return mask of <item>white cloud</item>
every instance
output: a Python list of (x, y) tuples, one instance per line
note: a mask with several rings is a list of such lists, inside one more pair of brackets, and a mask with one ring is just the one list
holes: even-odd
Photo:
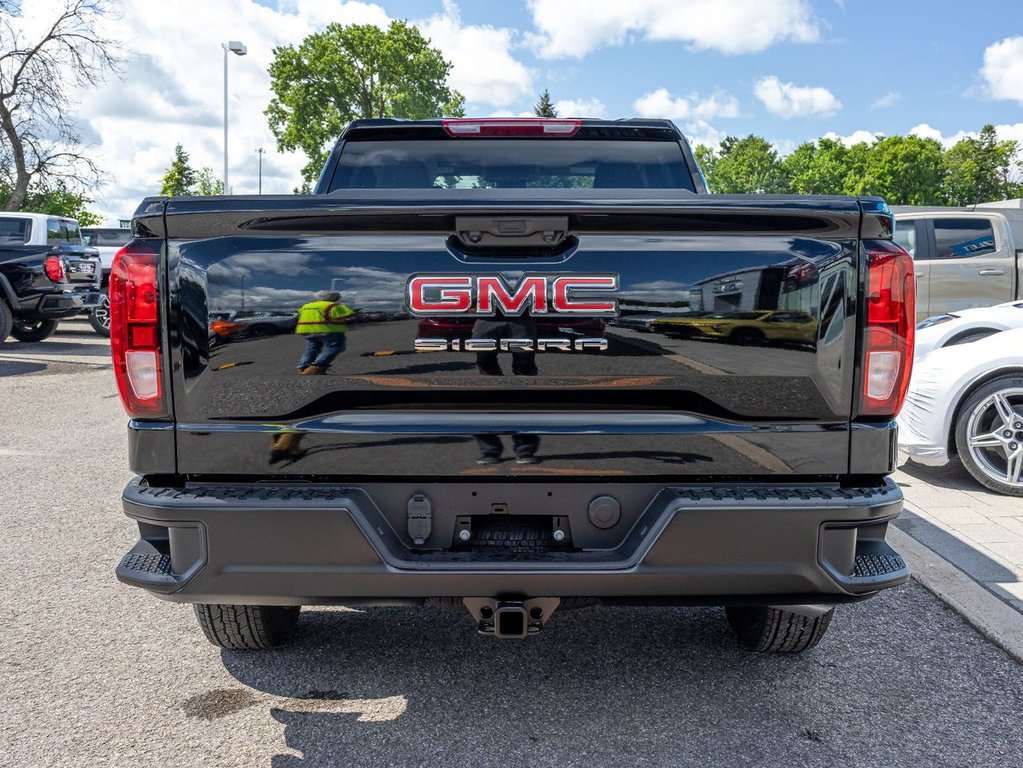
[(781, 139), (771, 141), (771, 145), (779, 157), (785, 157), (793, 152), (797, 147), (797, 143), (791, 139)]
[(692, 50), (714, 50), (729, 54), (757, 52), (784, 41), (811, 42), (819, 39), (820, 31), (810, 5), (806, 0), (735, 0), (725, 3), (713, 0), (553, 0), (530, 0), (529, 5), (536, 31), (528, 36), (529, 41), (542, 58), (580, 58), (601, 47), (622, 44), (637, 38), (646, 41), (676, 41), (686, 43)]
[(719, 118), (733, 118), (741, 116), (739, 102), (730, 94), (720, 91), (704, 98), (694, 93), (686, 97), (676, 97), (665, 88), (659, 88), (636, 99), (633, 103), (633, 108), (638, 116), (653, 118), (669, 118), (676, 122), (691, 144), (715, 147), (726, 137), (726, 133), (713, 126), (709, 121)]
[(824, 134), (822, 138), (839, 141), (847, 147), (850, 147), (860, 143), (865, 143), (869, 145), (880, 138), (884, 138), (885, 134), (880, 132), (872, 132), (865, 130), (857, 130), (851, 134), (843, 136), (833, 132), (828, 132)]
[(783, 83), (774, 75), (758, 79), (754, 85), (754, 94), (765, 106), (769, 112), (785, 119), (796, 117), (821, 116), (831, 116), (842, 108), (841, 102), (826, 88), (814, 86), (798, 86), (791, 82)]
[(870, 109), (872, 111), (887, 108), (892, 106), (901, 100), (901, 93), (893, 91), (885, 94), (877, 99), (871, 104)]
[[(928, 124), (922, 123), (912, 128), (908, 133), (923, 138), (929, 138), (939, 141), (946, 150), (965, 138), (975, 138), (979, 137), (979, 132), (961, 130), (953, 134), (946, 136)], [(995, 125), (995, 132), (998, 140), (1014, 140), (1023, 145), (1023, 121), (1022, 123)]]
[(586, 99), (568, 99), (555, 101), (555, 109), (560, 117), (603, 118), (607, 117), (607, 107), (600, 99), (594, 98)]
[[(111, 220), (130, 216), (143, 196), (158, 194), (161, 177), (172, 160), (175, 143), (182, 143), (194, 167), (210, 166), (219, 179), (223, 169), (223, 41), (236, 38), (248, 46), (247, 56), (229, 56), (229, 123), (230, 185), (236, 193), (256, 193), (259, 181), (257, 148), (264, 148), (262, 179), (263, 193), (288, 193), (300, 183), (300, 170), (305, 161), (300, 153), (279, 153), (263, 112), (271, 98), (268, 70), (274, 46), (297, 44), (307, 35), (331, 22), (386, 25), (389, 17), (379, 5), (361, 2), (298, 0), (281, 12), (248, 0), (225, 0), (213, 4), (203, 0), (177, 0), (172, 4), (155, 4), (139, 0), (128, 0), (103, 22), (107, 34), (120, 39), (132, 54), (125, 63), (123, 79), (112, 78), (101, 87), (81, 92), (75, 111), (87, 134), (97, 140), (91, 155), (111, 181), (95, 192), (95, 210)], [(54, 0), (33, 0), (32, 7), (64, 5)]]
[(462, 26), (458, 7), (448, 0), (444, 4), (444, 11), (418, 24), (424, 35), (431, 39), (433, 45), (441, 49), (452, 65), (448, 84), (461, 92), (469, 103), (506, 107), (533, 92), (533, 72), (511, 55), (516, 33), (512, 29), (489, 26)]
[[(175, 144), (182, 143), (195, 167), (210, 166), (219, 178), (223, 167), (223, 42), (234, 38), (248, 45), (248, 55), (229, 57), (229, 103), (230, 183), (235, 194), (256, 193), (258, 184), (258, 147), (264, 147), (262, 183), (263, 193), (289, 193), (298, 185), (305, 158), (301, 153), (279, 153), (263, 112), (271, 97), (268, 71), (274, 47), (299, 44), (307, 35), (323, 29), (328, 23), (367, 23), (386, 28), (392, 19), (380, 4), (355, 0), (281, 0), (278, 7), (267, 7), (256, 0), (180, 0), (162, 4), (138, 0), (125, 0), (102, 22), (105, 33), (121, 40), (132, 54), (126, 63), (122, 80), (112, 78), (100, 87), (82, 91), (73, 110), (84, 136), (96, 143), (90, 154), (111, 181), (95, 192), (94, 210), (111, 220), (130, 216), (143, 196), (157, 194), (162, 176), (172, 159)], [(503, 108), (532, 93), (532, 73), (512, 56), (517, 33), (509, 29), (461, 24), (457, 5), (448, 1), (442, 12), (415, 23), (452, 64), (449, 82), (475, 104)], [(35, 20), (48, 17), (64, 0), (36, 0), (23, 4)]]
[(974, 138), (980, 135), (976, 132), (966, 131), (960, 131), (955, 134), (946, 137), (938, 130), (926, 123), (922, 123), (910, 129), (908, 134), (922, 138), (935, 140), (939, 142), (947, 149), (965, 138)]
[(675, 97), (663, 86), (634, 100), (633, 107), (640, 117), (665, 117), (677, 120), (711, 120), (721, 117), (733, 118), (739, 116), (740, 112), (739, 102), (731, 95), (720, 91), (701, 99), (698, 94), (691, 94), (686, 97)]
[(702, 120), (697, 120), (692, 122), (686, 123), (681, 126), (683, 134), (693, 146), (702, 145), (717, 149), (722, 141), (726, 138), (727, 134)]
[(984, 51), (984, 62), (980, 73), (985, 82), (987, 95), (994, 99), (1014, 100), (1023, 104), (1023, 36), (1014, 36), (991, 45)]

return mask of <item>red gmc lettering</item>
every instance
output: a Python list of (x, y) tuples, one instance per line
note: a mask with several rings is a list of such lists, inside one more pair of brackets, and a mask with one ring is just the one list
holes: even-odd
[(408, 302), (413, 314), (443, 314), (468, 312), (472, 305), (472, 290), (473, 278), (469, 276), (433, 277), (425, 277), (415, 276), (408, 282)]
[(525, 275), (513, 286), (501, 275), (472, 276), (468, 275), (413, 275), (407, 283), (407, 298), (409, 307), (413, 314), (419, 316), (465, 314), (473, 316), (488, 317), (497, 315), (518, 316), (526, 313), (537, 316), (567, 314), (612, 317), (618, 315), (617, 299), (595, 300), (593, 294), (618, 291), (619, 281), (618, 275)]
[(574, 313), (592, 315), (612, 315), (617, 314), (617, 300), (599, 301), (573, 300), (572, 291), (583, 289), (587, 291), (613, 291), (618, 289), (618, 280), (615, 275), (583, 277), (571, 276), (557, 277), (554, 281), (553, 302), (559, 313)]
[(509, 315), (521, 315), (528, 300), (535, 313), (547, 313), (547, 281), (545, 277), (537, 276), (523, 278), (513, 293), (509, 292), (502, 277), (477, 277), (478, 295), (477, 312), (482, 315), (491, 315), (497, 311)]

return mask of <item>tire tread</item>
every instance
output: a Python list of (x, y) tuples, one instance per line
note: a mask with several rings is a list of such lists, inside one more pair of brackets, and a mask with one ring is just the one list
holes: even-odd
[(817, 617), (809, 617), (779, 608), (763, 607), (727, 607), (726, 613), (729, 623), (743, 646), (754, 651), (764, 653), (798, 653), (815, 647), (821, 640), (829, 627), (833, 614), (833, 609)]
[(197, 620), (204, 634), (211, 644), (222, 648), (236, 650), (266, 650), (282, 644), (296, 623), (300, 612), (300, 606), (262, 606), (215, 604), (195, 604), (194, 608)]

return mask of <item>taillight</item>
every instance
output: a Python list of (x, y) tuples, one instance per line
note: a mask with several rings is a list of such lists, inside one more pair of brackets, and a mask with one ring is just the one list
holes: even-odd
[(219, 336), (226, 337), (237, 333), (247, 328), (244, 324), (218, 320), (210, 322), (210, 331)]
[(163, 396), (160, 365), (160, 338), (158, 318), (158, 274), (159, 246), (145, 241), (135, 241), (120, 249), (114, 257), (109, 282), (110, 320), (110, 336), (115, 376), (123, 405), (130, 416), (158, 416), (166, 414)]
[(912, 259), (904, 249), (890, 241), (872, 240), (864, 242), (867, 252), (867, 272), (866, 322), (863, 349), (863, 385), (861, 414), (873, 416), (895, 416), (899, 411), (906, 396), (912, 367), (915, 324), (915, 277)]
[(454, 137), (508, 137), (525, 136), (570, 137), (575, 135), (581, 127), (581, 121), (577, 119), (484, 118), (482, 119), (446, 119), (442, 121), (443, 128), (448, 135)]
[(48, 279), (55, 283), (63, 283), (65, 279), (65, 275), (62, 258), (56, 256), (48, 256), (45, 260), (44, 265), (45, 273)]

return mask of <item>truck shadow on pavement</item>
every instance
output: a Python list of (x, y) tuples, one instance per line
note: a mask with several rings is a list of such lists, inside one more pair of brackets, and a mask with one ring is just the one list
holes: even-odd
[[(975, 547), (962, 534), (958, 535), (913, 512), (911, 508), (905, 508), (895, 523), (898, 528), (947, 560), (978, 582), (1012, 583), (1017, 581), (1017, 575)], [(909, 462), (899, 467), (901, 474), (909, 478), (908, 482), (900, 476), (899, 483), (903, 487), (908, 505), (921, 504), (915, 497), (914, 488), (917, 484), (962, 493), (964, 502), (975, 510), (984, 503), (966, 494), (981, 494), (1003, 499), (986, 489), (971, 476), (957, 459), (942, 467), (932, 467)], [(949, 512), (941, 507), (934, 507), (929, 513), (936, 515), (946, 514), (942, 521), (955, 530), (957, 512)]]
[(990, 493), (970, 475), (958, 459), (953, 458), (947, 465), (939, 467), (933, 467), (909, 461), (898, 467), (900, 471), (914, 480), (935, 487), (954, 490), (983, 493)]
[(40, 342), (19, 342), (15, 344), (6, 344), (2, 351), (14, 354), (24, 353), (37, 354), (44, 354), (50, 356), (58, 356), (62, 354), (81, 356), (92, 356), (110, 358), (111, 350), (109, 343), (86, 343), (64, 342), (52, 337)]
[(922, 544), (952, 563), (975, 580), (981, 582), (1011, 583), (1016, 581), (1015, 574), (968, 543), (908, 510), (904, 510), (895, 523), (898, 528)]
[(46, 370), (47, 366), (45, 363), (25, 362), (16, 361), (0, 360), (0, 378), (23, 374), (37, 373)]
[[(271, 653), (221, 652), (225, 669), (245, 687), (210, 692), (183, 704), (184, 714), (209, 720), (268, 705), (270, 717), (282, 725), (287, 751), (273, 755), (272, 768), (377, 765), (634, 765), (646, 760), (655, 765), (842, 764), (852, 743), (865, 763), (897, 755), (923, 757), (927, 765), (968, 764), (988, 753), (999, 722), (1015, 719), (1023, 682), (1015, 662), (989, 645), (956, 616), (917, 586), (909, 586), (862, 605), (844, 606), (820, 648), (797, 657), (760, 656), (741, 650), (730, 636), (721, 609), (668, 609), (590, 608), (556, 615), (543, 633), (526, 641), (502, 641), (477, 636), (468, 615), (431, 609), (310, 610), (302, 614), (295, 644)], [(947, 763), (946, 731), (962, 713), (959, 702), (970, 711), (985, 709), (984, 723), (974, 723)], [(914, 745), (888, 726), (896, 720), (915, 723)], [(919, 631), (944, 637), (934, 650), (919, 642)], [(926, 671), (933, 662), (942, 673), (930, 681)], [(892, 622), (892, 615), (913, 617), (905, 622)]]

